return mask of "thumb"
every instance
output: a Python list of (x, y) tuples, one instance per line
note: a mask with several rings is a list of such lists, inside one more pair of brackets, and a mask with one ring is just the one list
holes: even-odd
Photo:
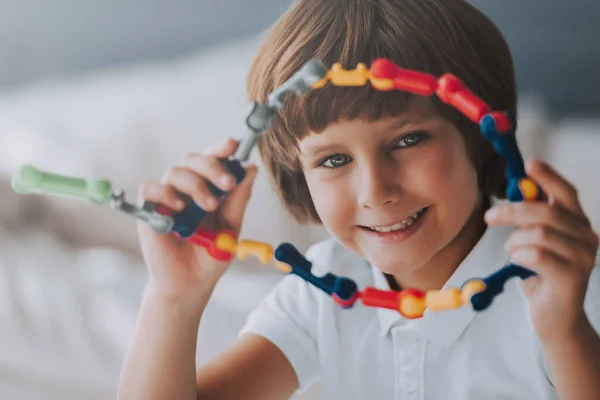
[(252, 191), (254, 181), (258, 173), (258, 167), (254, 164), (248, 164), (244, 166), (246, 171), (246, 176), (242, 182), (226, 196), (221, 205), (222, 211), (222, 216), (229, 226), (237, 232), (241, 229), (242, 222)]

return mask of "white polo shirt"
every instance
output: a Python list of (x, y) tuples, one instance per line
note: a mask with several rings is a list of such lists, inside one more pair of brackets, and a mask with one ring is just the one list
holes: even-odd
[[(295, 275), (285, 277), (250, 316), (241, 333), (251, 332), (264, 336), (281, 349), (292, 364), (303, 390), (320, 378), (324, 399), (478, 400), (485, 399), (556, 399), (541, 347), (529, 318), (527, 300), (522, 294), (514, 277), (507, 284), (504, 291), (485, 312), (477, 313), (468, 307), (442, 312), (426, 312), (420, 320), (406, 320), (397, 311), (363, 306), (359, 300), (352, 309), (343, 309), (324, 293)], [(356, 281), (360, 290), (368, 286), (390, 290), (382, 273), (335, 240), (329, 240), (313, 246), (306, 254), (315, 269), (349, 277)], [(476, 246), (451, 277), (444, 287), (459, 287), (470, 278), (486, 276), (504, 265), (508, 259), (504, 244), (511, 229), (506, 227), (490, 227)], [(586, 311), (596, 330), (600, 330), (600, 268), (597, 264), (592, 276), (586, 300)]]

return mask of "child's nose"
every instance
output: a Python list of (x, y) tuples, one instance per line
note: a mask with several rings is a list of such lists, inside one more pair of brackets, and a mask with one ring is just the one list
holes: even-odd
[(386, 205), (396, 203), (401, 197), (403, 191), (397, 175), (397, 171), (393, 166), (383, 162), (375, 162), (370, 165), (366, 166), (360, 171), (357, 186), (357, 199), (360, 206), (373, 209), (376, 209)]

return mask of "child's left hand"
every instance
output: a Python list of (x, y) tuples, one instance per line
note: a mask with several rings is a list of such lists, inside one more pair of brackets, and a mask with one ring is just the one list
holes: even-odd
[(598, 235), (592, 230), (591, 225), (580, 204), (576, 189), (548, 165), (539, 161), (527, 161), (526, 166), (526, 173), (540, 185), (548, 199), (543, 201), (512, 203), (502, 204), (489, 209), (485, 216), (486, 222), (490, 225), (514, 225), (518, 227), (510, 236), (506, 243), (506, 248), (510, 255), (511, 262), (532, 270), (538, 274), (521, 282), (523, 290), (530, 303), (532, 321), (540, 338), (551, 340), (564, 338), (575, 333), (582, 321), (586, 321), (583, 305), (590, 275), (595, 263), (595, 259), (599, 245)]

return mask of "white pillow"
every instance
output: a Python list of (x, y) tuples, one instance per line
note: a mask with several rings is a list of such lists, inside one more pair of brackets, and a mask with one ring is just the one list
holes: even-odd
[[(240, 137), (248, 107), (245, 96), (245, 78), (258, 41), (254, 38), (245, 38), (193, 55), (168, 62), (136, 66), (53, 82), (39, 83), (0, 97), (0, 173), (8, 177), (18, 165), (29, 163), (57, 173), (88, 177), (105, 177), (112, 180), (115, 186), (126, 190), (129, 200), (135, 200), (138, 185), (147, 180), (158, 180), (168, 166), (177, 162), (189, 151), (199, 151), (226, 136)], [(134, 220), (108, 208), (80, 203), (69, 199), (47, 197), (47, 205), (57, 231), (75, 238), (82, 245), (116, 245), (138, 251)], [(259, 174), (248, 210), (242, 235), (276, 244), (284, 240), (297, 244), (303, 251), (311, 243), (310, 228), (297, 226), (283, 210), (263, 173)], [(256, 151), (252, 159), (258, 162)]]

